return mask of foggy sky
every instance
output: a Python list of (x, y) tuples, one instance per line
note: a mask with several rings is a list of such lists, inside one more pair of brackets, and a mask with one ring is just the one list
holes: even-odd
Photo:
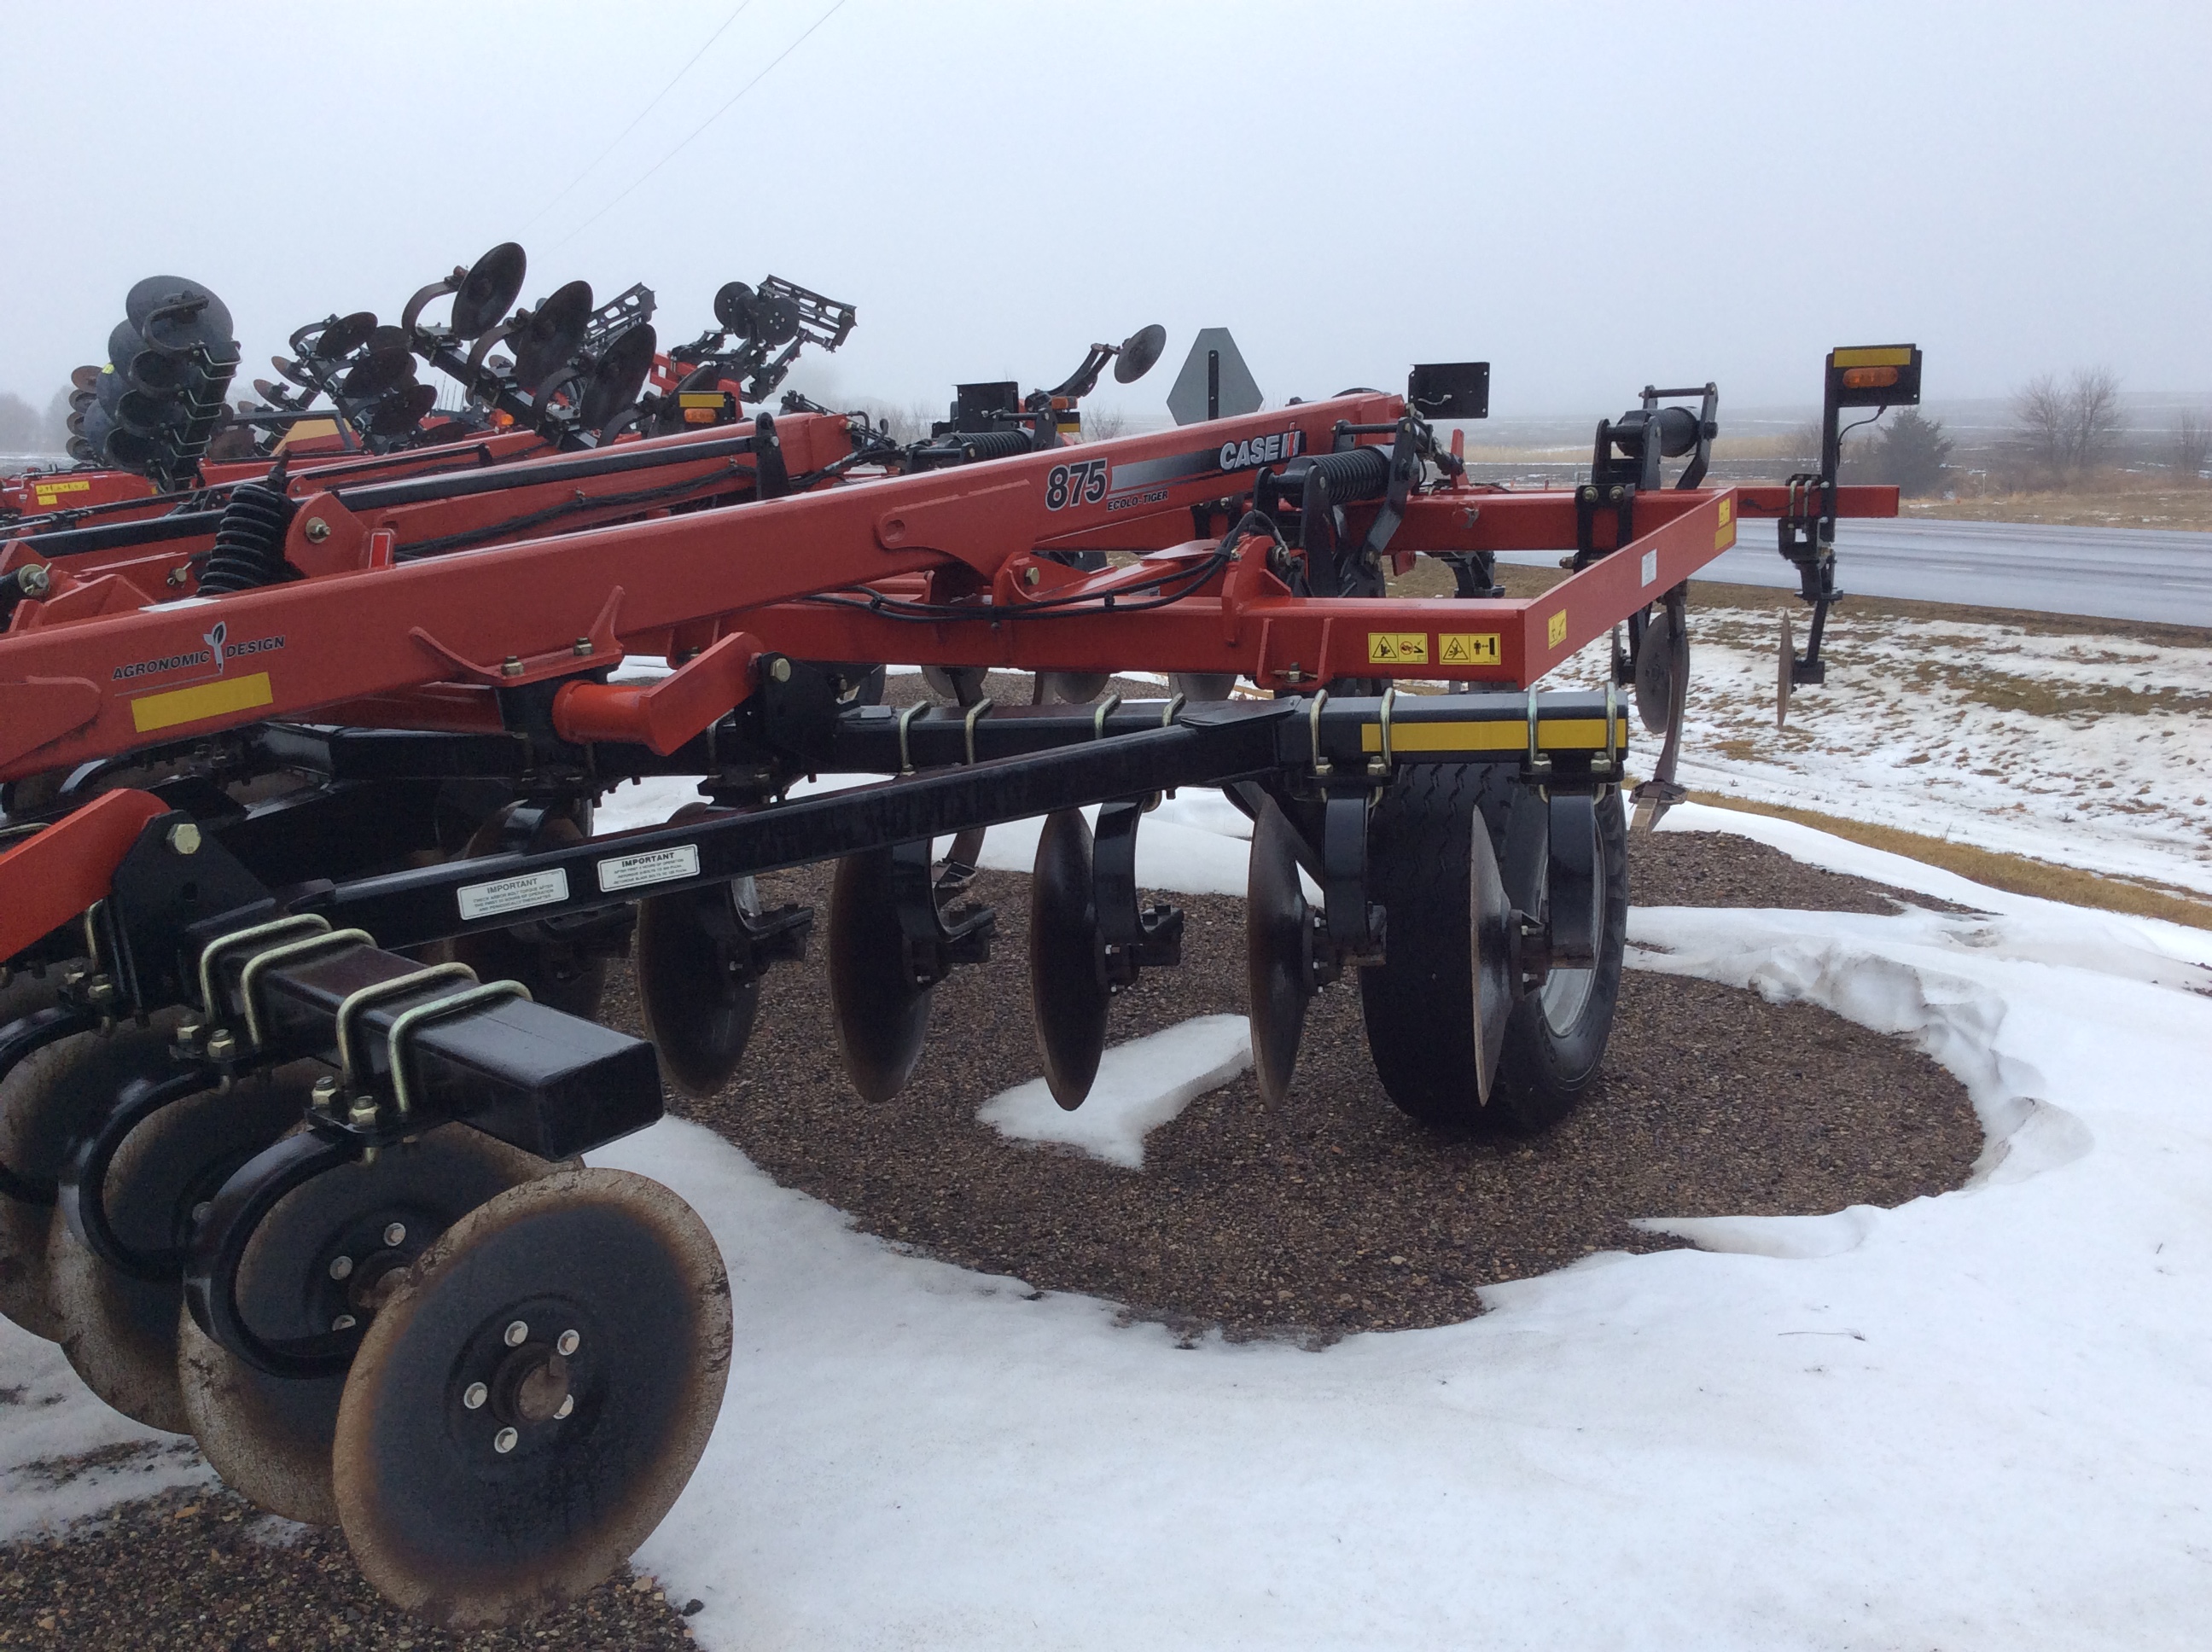
[(1819, 358), (1832, 343), (1917, 341), (1926, 351), (1929, 399), (2001, 395), (2038, 371), (2109, 363), (2133, 392), (2212, 389), (2212, 170), (2206, 166), (2212, 7), (2006, 4), (1510, 6), (929, 4), (848, 0), (719, 120), (700, 124), (819, 19), (834, 0), (754, 0), (611, 155), (586, 168), (735, 10), (735, 0), (678, 5), (10, 6), (8, 234), (0, 245), (0, 383), (42, 407), (76, 363), (100, 359), (130, 284), (156, 271), (206, 282), (232, 307), (252, 379), (294, 328), (336, 310), (396, 315), (412, 288), (509, 237), (531, 254), (525, 302), (581, 275), (602, 301), (641, 278), (657, 290), (663, 340), (696, 335), (720, 282), (775, 273), (859, 306), (851, 343), (805, 376), (819, 394), (940, 401), (959, 379), (1056, 382), (1091, 343), (1164, 321), (1169, 358), (1117, 401), (1154, 413), (1197, 327), (1229, 325), (1270, 398), (1401, 385), (1413, 360), (1491, 359), (1498, 417), (1625, 406), (1643, 383), (1720, 382), (1724, 408), (1817, 401)]

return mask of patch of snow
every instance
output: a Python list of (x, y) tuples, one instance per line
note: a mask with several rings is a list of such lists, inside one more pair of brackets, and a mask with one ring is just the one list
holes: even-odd
[[(149, 1496), (174, 1487), (212, 1483), (213, 1473), (188, 1440), (143, 1427), (107, 1407), (83, 1385), (57, 1346), (0, 1319), (0, 1541), (9, 1541), (64, 1526), (125, 1499)], [(92, 1465), (71, 1462), (93, 1452), (100, 1455)]]
[(1106, 1049), (1093, 1086), (1080, 1108), (1061, 1109), (1042, 1077), (1003, 1092), (984, 1103), (975, 1117), (1009, 1138), (1073, 1147), (1094, 1157), (1134, 1171), (1142, 1168), (1144, 1136), (1176, 1118), (1194, 1099), (1231, 1080), (1252, 1065), (1248, 1020), (1240, 1015), (1213, 1015), (1190, 1019), (1162, 1031)]

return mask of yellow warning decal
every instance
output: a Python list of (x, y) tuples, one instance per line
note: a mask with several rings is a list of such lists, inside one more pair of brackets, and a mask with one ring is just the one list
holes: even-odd
[(1729, 525), (1733, 519), (1732, 503), (1730, 499), (1724, 497), (1719, 501), (1718, 513), (1718, 522), (1723, 525)]
[(41, 503), (50, 502), (54, 498), (63, 494), (88, 491), (90, 486), (88, 480), (79, 480), (51, 482), (33, 481), (33, 487)]
[(1373, 632), (1368, 634), (1368, 659), (1370, 664), (1430, 664), (1429, 641), (1427, 633)]
[(246, 676), (206, 683), (187, 688), (142, 696), (131, 702), (137, 732), (147, 732), (268, 705), (273, 699), (269, 674), (258, 672)]
[(1567, 611), (1561, 609), (1549, 616), (1547, 626), (1548, 647), (1558, 647), (1564, 644), (1567, 632)]
[(1845, 348), (1832, 351), (1832, 365), (1838, 368), (1872, 367), (1907, 367), (1911, 365), (1912, 351), (1910, 346)]
[[(1395, 753), (1525, 750), (1528, 738), (1525, 720), (1393, 722), (1390, 744)], [(1544, 718), (1538, 724), (1540, 750), (1597, 750), (1605, 749), (1608, 730), (1605, 718), (1567, 719)], [(1362, 750), (1376, 754), (1382, 749), (1380, 724), (1366, 724), (1362, 726)], [(1612, 735), (1625, 751), (1628, 730), (1625, 716), (1612, 726)]]
[(1494, 665), (1501, 663), (1501, 636), (1498, 633), (1440, 634), (1438, 663), (1445, 665)]

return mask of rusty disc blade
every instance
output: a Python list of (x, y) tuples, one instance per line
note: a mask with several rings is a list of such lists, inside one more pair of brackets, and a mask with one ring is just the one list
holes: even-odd
[(1290, 1089), (1308, 1004), (1313, 993), (1311, 912), (1299, 880), (1293, 828), (1271, 799), (1263, 805), (1255, 824), (1248, 872), (1247, 944), (1251, 1038), (1256, 1081), (1263, 1100), (1279, 1102)]
[(1644, 630), (1635, 660), (1633, 694), (1639, 717), (1649, 732), (1664, 736), (1670, 726), (1674, 673), (1679, 667), (1680, 635), (1668, 610), (1662, 605), (1655, 610)]
[(920, 1059), (925, 1043), (933, 990), (917, 985), (906, 963), (903, 937), (896, 908), (890, 851), (884, 848), (841, 858), (833, 878), (829, 907), (827, 949), (833, 1020), (841, 1059), (854, 1088), (869, 1102), (886, 1101), (904, 1087)]
[[(761, 988), (759, 974), (741, 966), (737, 951), (725, 936), (732, 925), (714, 908), (738, 905), (757, 911), (757, 897), (750, 878), (726, 884), (646, 898), (639, 902), (633, 953), (643, 1019), (667, 1079), (691, 1096), (710, 1096), (726, 1083), (741, 1060), (755, 1023)], [(667, 823), (673, 827), (708, 811), (704, 802), (678, 808)]]
[[(270, 1212), (246, 1247), (236, 1283), (237, 1302), (247, 1323), (266, 1340), (289, 1340), (328, 1331), (339, 1314), (369, 1320), (404, 1271), (455, 1220), (506, 1190), (551, 1172), (550, 1164), (463, 1125), (453, 1124), (384, 1151), (373, 1163), (343, 1164), (293, 1190)], [(177, 1367), (184, 1409), (193, 1435), (226, 1485), (264, 1510), (313, 1525), (338, 1523), (331, 1457), (345, 1376), (296, 1381), (272, 1376), (246, 1363), (206, 1335), (186, 1311), (179, 1316)]]
[(1034, 1024), (1048, 1087), (1057, 1104), (1070, 1110), (1082, 1104), (1094, 1080), (1105, 1043), (1110, 993), (1099, 969), (1091, 831), (1080, 810), (1064, 810), (1048, 816), (1040, 835), (1031, 884), (1028, 941)]
[(1479, 1102), (1486, 1103), (1497, 1076), (1508, 1021), (1515, 1001), (1510, 931), (1512, 914), (1488, 831), (1479, 815), (1469, 835), (1469, 921), (1471, 979)]
[[(132, 1079), (157, 1075), (167, 1067), (168, 1037), (181, 1017), (173, 1011), (157, 1015), (147, 1029), (124, 1023), (112, 1034), (82, 1033), (34, 1052), (0, 1079), (0, 1163), (26, 1180), (50, 1184), (58, 1177), (78, 1132)], [(52, 1203), (30, 1203), (0, 1194), (0, 1313), (22, 1328), (51, 1341), (59, 1338), (63, 1324), (48, 1301), (48, 1250), (56, 1208)]]
[(661, 1521), (697, 1466), (718, 1415), (730, 1364), (732, 1327), (728, 1281), (712, 1236), (698, 1217), (665, 1187), (624, 1171), (562, 1169), (501, 1193), (459, 1220), (410, 1269), (371, 1324), (344, 1384), (332, 1450), (334, 1493), (344, 1534), (364, 1576), (392, 1601), (448, 1629), (511, 1621), (573, 1600), (605, 1579)]
[[(118, 1147), (106, 1178), (106, 1204), (112, 1228), (125, 1245), (139, 1253), (173, 1250), (188, 1239), (194, 1207), (211, 1199), (233, 1170), (299, 1122), (318, 1066), (302, 1063), (222, 1093), (212, 1089), (173, 1102), (141, 1122)], [(179, 1382), (177, 1333), (182, 1300), (180, 1278), (144, 1279), (122, 1272), (90, 1250), (67, 1220), (57, 1218), (50, 1228), (47, 1296), (60, 1325), (57, 1339), (81, 1380), (110, 1406), (146, 1426), (179, 1434), (191, 1430)]]
[(1785, 726), (1793, 687), (1794, 640), (1791, 619), (1788, 610), (1784, 610), (1780, 616), (1776, 707), (1776, 726), (1780, 729)]

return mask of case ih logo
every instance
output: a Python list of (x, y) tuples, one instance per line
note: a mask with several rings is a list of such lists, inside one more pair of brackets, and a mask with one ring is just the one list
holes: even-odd
[(1303, 448), (1303, 431), (1294, 428), (1270, 436), (1222, 444), (1218, 452), (1218, 466), (1223, 471), (1255, 467), (1294, 458)]

